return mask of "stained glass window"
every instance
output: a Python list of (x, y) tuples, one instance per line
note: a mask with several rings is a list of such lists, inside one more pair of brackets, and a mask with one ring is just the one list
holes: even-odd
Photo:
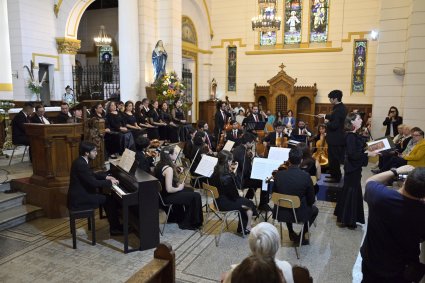
[(319, 43), (327, 41), (328, 32), (329, 10), (329, 0), (311, 0), (310, 27), (310, 42), (317, 42)]
[(285, 0), (284, 35), (284, 44), (297, 44), (301, 43), (301, 33), (302, 11), (302, 7), (301, 0)]
[(227, 90), (230, 91), (236, 91), (236, 77), (237, 57), (237, 47), (235, 46), (229, 46), (227, 49), (228, 55), (227, 53), (228, 63), (228, 77), (227, 81), (228, 85)]
[[(276, 45), (276, 43), (277, 35), (275, 31), (271, 31), (269, 32), (260, 32), (260, 44), (261, 46), (265, 46)], [(260, 13), (263, 17), (267, 17), (272, 18), (276, 17), (276, 8), (274, 7), (266, 7), (264, 8), (260, 8)]]
[(352, 72), (352, 89), (351, 87), (352, 92), (365, 92), (365, 78), (367, 47), (367, 40), (355, 40), (354, 43), (353, 61)]

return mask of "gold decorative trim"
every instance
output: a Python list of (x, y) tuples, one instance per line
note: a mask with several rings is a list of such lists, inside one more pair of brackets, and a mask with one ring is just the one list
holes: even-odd
[(57, 4), (54, 4), (54, 12), (57, 19), (58, 15), (58, 14), (63, 1), (64, 0), (59, 0)]
[(0, 91), (13, 91), (13, 84), (11, 83), (0, 83)]
[[(196, 46), (198, 46), (198, 41), (197, 32), (194, 24), (190, 17), (183, 15), (182, 18), (182, 41), (194, 44)], [(188, 31), (189, 33), (187, 36), (184, 31)], [(192, 39), (191, 36), (190, 36), (192, 33)], [(186, 29), (187, 27), (188, 29), (188, 30)]]
[(287, 49), (280, 49), (262, 50), (246, 51), (245, 54), (248, 55), (261, 55), (280, 54), (288, 54), (305, 53), (309, 53), (330, 52), (339, 52), (343, 51), (343, 47), (334, 48), (330, 48), (326, 47), (328, 48), (307, 48)]
[(57, 49), (59, 54), (68, 54), (75, 55), (81, 47), (81, 40), (74, 39), (70, 38), (58, 37), (57, 39), (56, 37)]
[(227, 42), (230, 44), (228, 45), (235, 45), (234, 42), (239, 42), (239, 47), (246, 47), (247, 45), (242, 43), (242, 38), (234, 38), (230, 39), (221, 39), (221, 44), (219, 45), (211, 46), (211, 48), (222, 48), (224, 47), (224, 43)]
[(34, 69), (38, 69), (39, 68), (36, 60), (37, 57), (43, 57), (52, 58), (56, 59), (55, 69), (53, 70), (58, 71), (60, 71), (60, 63), (59, 56), (57, 55), (44, 54), (36, 53), (32, 53), (32, 60), (34, 64)]
[(310, 43), (308, 42), (301, 42), (299, 46), (301, 48), (309, 48)]
[(341, 40), (341, 42), (351, 42), (353, 37), (355, 36), (359, 36), (358, 40), (359, 39), (364, 39), (365, 37), (365, 35), (370, 34), (370, 31), (361, 31), (357, 32), (348, 32), (348, 37)]
[(207, 66), (213, 66), (213, 64), (209, 63), (205, 63), (202, 65)]
[(212, 28), (211, 19), (209, 12), (208, 6), (207, 5), (206, 0), (203, 0), (203, 2), (207, 15), (209, 25), (210, 33), (210, 38), (212, 39), (214, 37), (214, 33)]
[(182, 50), (188, 51), (196, 53), (207, 54), (211, 54), (214, 53), (210, 50), (206, 50), (198, 48), (196, 45), (186, 42), (182, 42)]
[[(77, 31), (82, 15), (89, 5), (95, 1), (96, 0), (80, 0), (73, 8), (70, 13), (67, 20), (66, 29), (66, 35), (72, 37), (76, 38), (77, 36)], [(68, 29), (71, 22), (74, 18), (73, 15), (79, 7), (81, 7), (80, 3), (86, 3), (82, 7), (78, 12), (78, 14), (73, 23), (74, 24), (72, 33), (69, 33)]]

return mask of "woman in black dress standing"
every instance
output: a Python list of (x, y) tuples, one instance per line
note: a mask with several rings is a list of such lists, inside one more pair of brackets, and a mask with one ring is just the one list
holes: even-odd
[(175, 146), (167, 146), (161, 150), (160, 156), (160, 160), (155, 168), (155, 176), (160, 182), (162, 186), (161, 196), (166, 203), (174, 204), (170, 216), (171, 219), (178, 223), (180, 229), (184, 229), (191, 230), (200, 229), (203, 223), (202, 203), (200, 194), (194, 191), (190, 188), (186, 188), (183, 183), (178, 183), (178, 175), (176, 171), (176, 167), (174, 163), (178, 155), (175, 150)]
[(368, 151), (365, 154), (365, 138), (358, 134), (357, 131), (361, 128), (362, 120), (359, 114), (355, 113), (349, 113), (345, 120), (344, 126), (346, 133), (346, 149), (344, 163), (344, 173), (345, 171), (343, 189), (338, 198), (334, 213), (337, 217), (337, 221), (340, 227), (347, 227), (350, 229), (354, 229), (357, 227), (356, 222), (363, 224), (365, 223), (363, 205), (363, 200), (361, 182), (362, 167), (367, 166), (368, 162), (368, 156), (376, 156), (376, 153)]
[(391, 106), (390, 108), (387, 116), (383, 123), (384, 126), (386, 126), (385, 136), (389, 136), (393, 138), (393, 137), (397, 135), (398, 131), (397, 130), (398, 126), (402, 124), (403, 123), (403, 119), (400, 115), (399, 117), (399, 112), (397, 108), (395, 106)]
[(179, 141), (186, 141), (187, 133), (187, 121), (184, 112), (182, 108), (183, 103), (181, 99), (177, 98), (174, 102), (174, 107), (171, 112), (172, 118), (174, 122), (178, 125), (179, 125), (178, 135), (179, 137)]
[(243, 228), (245, 234), (249, 234), (252, 226), (252, 217), (257, 215), (255, 204), (250, 200), (240, 196), (237, 189), (240, 188), (239, 178), (236, 178), (235, 172), (237, 168), (236, 164), (232, 164), (233, 160), (233, 154), (226, 150), (221, 150), (218, 155), (218, 162), (214, 169), (214, 172), (210, 178), (210, 183), (218, 189), (219, 193), (219, 198), (215, 199), (220, 210), (226, 211), (233, 210), (238, 210), (241, 214), (243, 227), (241, 227), (239, 222), (237, 231), (241, 233)]

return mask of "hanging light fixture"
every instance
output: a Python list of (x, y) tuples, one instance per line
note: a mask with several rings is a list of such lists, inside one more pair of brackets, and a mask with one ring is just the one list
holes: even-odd
[(252, 18), (252, 30), (255, 31), (267, 32), (276, 31), (280, 30), (281, 22), (281, 17), (276, 16), (277, 6), (277, 0), (258, 0), (258, 5), (261, 11), (260, 15)]
[(105, 28), (102, 24), (100, 27), (99, 34), (95, 37), (94, 38), (95, 45), (101, 47), (99, 46), (103, 46), (110, 45), (112, 41), (112, 39), (106, 34), (105, 29)]

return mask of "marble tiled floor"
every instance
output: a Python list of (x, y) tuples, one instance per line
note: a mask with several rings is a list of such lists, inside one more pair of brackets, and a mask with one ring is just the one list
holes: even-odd
[[(153, 250), (123, 254), (122, 249), (122, 237), (109, 237), (107, 220), (96, 218), (97, 245), (91, 247), (85, 220), (77, 221), (78, 250), (72, 250), (72, 240), (69, 232), (68, 219), (54, 219), (40, 218), (13, 228), (0, 232), (0, 282), (123, 282), (150, 260), (153, 255)], [(310, 270), (315, 282), (360, 282), (361, 278), (359, 248), (367, 226), (360, 226), (354, 231), (336, 227), (333, 212), (334, 203), (318, 201), (319, 213), (317, 220), (317, 226), (313, 227), (310, 245), (301, 247), (301, 260), (297, 259), (295, 253), (284, 227), (283, 241), (277, 257), (295, 264), (306, 266)], [(232, 220), (229, 231), (222, 235), (219, 247), (215, 247), (214, 236), (218, 232), (219, 223), (213, 219), (205, 227), (205, 234), (201, 237), (198, 232), (179, 230), (176, 224), (167, 224), (165, 234), (160, 240), (171, 244), (176, 253), (177, 282), (218, 282), (222, 273), (229, 269), (230, 264), (239, 263), (249, 252), (247, 240), (233, 233), (236, 229), (236, 222)], [(22, 176), (31, 173), (31, 165), (27, 162), (21, 163), (17, 156), (11, 168), (7, 167), (6, 158), (0, 158), (0, 167), (10, 171), (9, 179), (15, 174)], [(363, 181), (371, 174), (368, 166), (364, 171)], [(131, 235), (129, 243), (135, 245), (136, 237)], [(365, 204), (366, 216), (368, 210)]]

